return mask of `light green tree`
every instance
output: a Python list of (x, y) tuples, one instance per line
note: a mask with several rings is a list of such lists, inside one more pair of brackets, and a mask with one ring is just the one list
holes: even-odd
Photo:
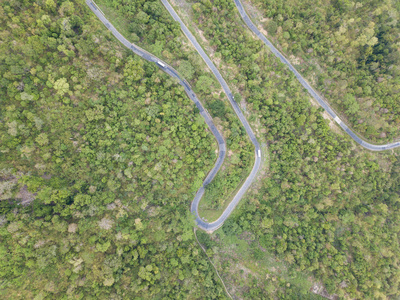
[(62, 96), (63, 95), (69, 91), (69, 85), (66, 78), (59, 78), (54, 84), (54, 89), (56, 89), (58, 94)]

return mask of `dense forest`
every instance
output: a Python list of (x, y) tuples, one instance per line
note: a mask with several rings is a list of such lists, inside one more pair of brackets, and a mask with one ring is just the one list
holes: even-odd
[(223, 289), (193, 237), (193, 221), (189, 211), (189, 205), (204, 176), (213, 165), (217, 146), (211, 133), (182, 88), (152, 64), (140, 60), (122, 47), (82, 2), (47, 2), (2, 2), (0, 9), (1, 34), (0, 53), (1, 90), (0, 105), (0, 254), (1, 299), (150, 299), (155, 297), (212, 299), (224, 297)]
[(319, 90), (355, 131), (375, 142), (389, 141), (399, 137), (400, 121), (400, 47), (400, 1), (378, 1), (374, 0), (358, 1), (334, 0), (330, 1), (320, 0), (315, 1), (303, 0), (278, 1), (272, 0), (255, 0), (250, 2), (245, 0), (247, 10), (253, 17), (254, 21), (264, 28), (266, 34), (287, 56), (299, 71), (307, 77), (310, 83)]
[[(210, 238), (209, 246), (216, 257), (221, 257), (220, 252), (223, 248), (218, 242), (226, 234), (229, 239), (249, 235), (254, 237), (248, 241), (252, 249), (254, 263), (262, 263), (266, 256), (265, 250), (273, 252), (296, 271), (312, 272), (316, 279), (322, 281), (328, 293), (360, 299), (383, 299), (390, 296), (399, 296), (399, 253), (398, 244), (400, 199), (399, 195), (400, 163), (398, 150), (388, 153), (374, 153), (366, 151), (357, 146), (328, 119), (324, 118), (323, 110), (310, 103), (309, 97), (290, 71), (275, 58), (243, 24), (233, 3), (219, 0), (202, 2), (178, 2), (176, 8), (198, 36), (198, 40), (214, 59), (219, 61), (226, 78), (240, 88), (242, 100), (253, 120), (258, 119), (260, 126), (254, 121), (255, 128), (259, 128), (260, 139), (268, 142), (269, 171), (261, 181), (262, 186), (249, 194), (247, 200), (243, 199), (240, 207), (222, 228), (223, 234), (217, 233)], [(259, 294), (272, 295), (268, 291), (268, 280), (258, 276)], [(249, 299), (255, 299), (250, 289), (242, 294)], [(229, 273), (230, 266), (223, 268)]]
[(136, 2), (125, 0), (116, 1), (100, 0), (96, 2), (107, 16), (111, 17), (118, 30), (124, 34), (128, 39), (169, 63), (189, 81), (193, 89), (213, 117), (214, 122), (222, 133), (226, 141), (228, 155), (227, 155), (223, 166), (212, 183), (208, 185), (200, 207), (200, 215), (210, 221), (216, 220), (228, 204), (231, 196), (250, 172), (253, 161), (253, 151), (252, 146), (243, 127), (237, 118), (219, 84), (201, 58), (194, 49), (188, 45), (189, 42), (181, 31), (179, 25), (175, 24), (167, 11), (159, 1), (151, 2)]
[[(122, 47), (81, 1), (0, 1), (0, 263), (1, 297), (7, 299), (227, 299), (223, 286), (206, 256), (214, 261), (231, 294), (244, 299), (318, 299), (308, 291), (318, 281), (329, 294), (342, 298), (381, 299), (400, 296), (399, 234), (400, 202), (399, 192), (400, 170), (399, 151), (376, 153), (365, 151), (356, 145), (324, 116), (322, 109), (310, 104), (309, 98), (295, 78), (242, 23), (233, 2), (224, 0), (193, 2), (176, 1), (179, 11), (222, 72), (259, 137), (266, 145), (267, 169), (222, 228), (212, 235), (198, 231), (199, 242), (207, 249), (205, 255), (193, 235), (194, 221), (188, 210), (194, 194), (215, 161), (217, 145), (198, 111), (178, 84), (153, 64), (143, 61)], [(216, 82), (159, 1), (105, 0), (99, 3), (118, 29), (129, 39), (168, 62), (187, 78), (223, 132), (231, 152), (221, 173), (203, 199), (212, 212), (218, 211), (251, 167), (253, 154), (244, 132)]]

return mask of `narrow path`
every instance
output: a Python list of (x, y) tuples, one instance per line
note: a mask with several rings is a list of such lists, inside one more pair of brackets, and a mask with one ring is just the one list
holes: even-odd
[[(211, 223), (206, 223), (199, 217), (198, 210), (198, 205), (200, 200), (204, 193), (204, 187), (200, 188), (195, 197), (192, 203), (191, 211), (196, 215), (196, 222), (199, 227), (209, 232), (214, 231), (220, 227), (232, 212), (250, 186), (256, 176), (261, 164), (261, 149), (259, 143), (250, 126), (234, 98), (227, 84), (214, 64), (209, 58), (195, 38), (174, 10), (167, 0), (161, 0), (161, 1), (175, 21), (179, 22), (181, 29), (196, 49), (213, 73), (221, 85), (229, 101), (235, 112), (245, 129), (251, 141), (255, 148), (255, 162), (251, 172), (233, 199), (218, 219)], [(204, 186), (210, 183), (205, 181)]]
[(196, 234), (197, 228), (193, 227), (195, 237), (198, 244), (201, 248), (211, 264), (215, 270), (217, 275), (219, 278), (224, 287), (225, 291), (229, 297), (229, 298), (233, 299), (229, 292), (228, 291), (226, 286), (218, 271), (216, 267), (211, 260), (207, 254), (205, 249), (199, 241)]
[(198, 204), (205, 191), (205, 187), (212, 181), (221, 167), (224, 161), (226, 153), (226, 145), (222, 135), (217, 129), (209, 113), (206, 111), (185, 79), (180, 76), (175, 69), (153, 55), (141, 48), (130, 42), (117, 31), (115, 27), (111, 24), (97, 5), (91, 0), (86, 0), (86, 3), (97, 17), (123, 45), (147, 61), (156, 63), (159, 68), (171, 76), (179, 80), (179, 84), (183, 86), (188, 96), (195, 104), (217, 141), (219, 146), (219, 155), (213, 168), (205, 179), (202, 186), (197, 192), (191, 206), (191, 210), (196, 216), (196, 224), (202, 229), (211, 232), (221, 227), (245, 193), (253, 180), (259, 168), (261, 161), (261, 150), (257, 141), (247, 121), (240, 110), (237, 104), (233, 99), (232, 94), (216, 68), (208, 58), (203, 51), (203, 53), (208, 60), (212, 64), (213, 68), (217, 73), (217, 79), (221, 82), (236, 113), (240, 119), (255, 146), (255, 152), (256, 162), (251, 173), (245, 182), (226, 209), (218, 219), (217, 221), (211, 223), (207, 223), (201, 220), (198, 213)]
[(354, 133), (337, 115), (328, 104), (326, 101), (321, 98), (318, 94), (292, 65), (273, 45), (257, 28), (251, 20), (247, 14), (240, 0), (234, 0), (236, 6), (243, 20), (250, 29), (257, 37), (263, 41), (265, 45), (269, 48), (274, 55), (280, 59), (282, 63), (286, 64), (289, 68), (295, 75), (299, 81), (302, 85), (309, 93), (327, 112), (344, 131), (355, 141), (359, 144), (367, 149), (374, 151), (379, 151), (391, 149), (395, 148), (400, 146), (400, 141), (398, 142), (390, 143), (382, 145), (377, 145), (371, 144), (363, 140)]

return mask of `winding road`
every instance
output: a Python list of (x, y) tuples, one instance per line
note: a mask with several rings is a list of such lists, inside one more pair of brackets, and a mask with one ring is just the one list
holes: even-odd
[(273, 54), (281, 60), (281, 62), (288, 66), (290, 70), (294, 73), (298, 80), (302, 85), (309, 93), (327, 112), (344, 131), (355, 141), (362, 146), (369, 150), (376, 151), (381, 151), (395, 148), (400, 146), (400, 141), (392, 143), (381, 145), (377, 145), (371, 144), (363, 140), (354, 133), (339, 117), (332, 109), (325, 100), (322, 99), (318, 94), (308, 83), (293, 66), (273, 45), (257, 28), (251, 20), (247, 14), (240, 0), (234, 0), (236, 6), (238, 10), (240, 15), (245, 23), (256, 36), (263, 41), (266, 46), (270, 49)]
[(92, 0), (86, 0), (86, 3), (97, 17), (123, 45), (147, 61), (156, 63), (158, 67), (171, 76), (178, 79), (180, 85), (184, 87), (185, 91), (189, 97), (195, 104), (217, 141), (219, 146), (219, 155), (213, 168), (205, 179), (202, 186), (197, 192), (191, 206), (191, 212), (195, 214), (198, 227), (211, 233), (222, 226), (224, 222), (229, 216), (252, 183), (261, 164), (261, 149), (258, 142), (247, 121), (234, 99), (228, 86), (215, 66), (205, 53), (196, 40), (177, 15), (167, 1), (161, 0), (176, 21), (180, 22), (181, 28), (210, 68), (221, 84), (235, 112), (239, 118), (251, 140), (255, 148), (255, 163), (250, 174), (228, 206), (217, 220), (211, 223), (204, 222), (199, 216), (198, 211), (198, 205), (205, 191), (205, 187), (212, 181), (222, 165), (225, 158), (226, 150), (226, 145), (223, 137), (214, 124), (210, 115), (204, 108), (187, 82), (178, 74), (176, 70), (158, 58), (139, 47), (131, 43), (117, 31), (115, 27), (108, 21), (99, 7)]
[(211, 70), (221, 85), (229, 101), (240, 121), (244, 127), (255, 149), (255, 163), (249, 175), (233, 199), (221, 215), (215, 222), (209, 223), (202, 221), (198, 214), (198, 205), (205, 191), (204, 188), (208, 183), (207, 178), (202, 186), (198, 191), (192, 203), (191, 210), (196, 216), (196, 221), (198, 226), (203, 229), (210, 232), (214, 231), (223, 225), (224, 222), (232, 212), (252, 183), (261, 165), (261, 149), (256, 137), (234, 98), (230, 89), (218, 70), (211, 60), (209, 58), (195, 38), (174, 10), (167, 0), (161, 0), (161, 1), (175, 21), (179, 22), (181, 29)]
[[(86, 3), (89, 7), (100, 20), (122, 44), (147, 61), (156, 63), (158, 67), (171, 76), (178, 79), (180, 85), (184, 87), (185, 91), (189, 97), (195, 104), (217, 141), (219, 146), (219, 155), (214, 166), (205, 179), (202, 186), (197, 192), (191, 206), (191, 211), (196, 217), (196, 222), (198, 227), (211, 233), (222, 226), (224, 222), (230, 215), (252, 183), (261, 165), (261, 149), (256, 137), (234, 98), (227, 84), (214, 64), (209, 58), (195, 38), (174, 10), (167, 0), (160, 0), (176, 22), (180, 24), (181, 29), (211, 70), (221, 85), (227, 97), (237, 116), (244, 127), (255, 149), (255, 163), (249, 175), (232, 200), (222, 214), (216, 221), (209, 223), (202, 220), (198, 213), (198, 209), (199, 203), (205, 192), (205, 188), (215, 177), (222, 165), (225, 158), (226, 150), (226, 145), (223, 137), (214, 124), (210, 115), (204, 108), (185, 79), (180, 76), (175, 69), (153, 55), (141, 48), (131, 43), (118, 32), (113, 25), (109, 22), (100, 9), (92, 0), (86, 0)], [(257, 28), (249, 18), (240, 0), (234, 0), (237, 8), (242, 18), (246, 24), (264, 43), (271, 51), (276, 56), (292, 71), (303, 86), (311, 95), (352, 139), (365, 148), (374, 151), (381, 151), (395, 148), (400, 146), (400, 142), (391, 143), (383, 145), (376, 145), (366, 142), (357, 136), (339, 117), (308, 83), (291, 64), (272, 44)]]

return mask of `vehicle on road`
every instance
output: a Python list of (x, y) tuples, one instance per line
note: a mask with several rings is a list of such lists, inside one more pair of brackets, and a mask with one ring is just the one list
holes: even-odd
[(261, 150), (258, 141), (245, 117), (236, 102), (234, 101), (233, 96), (227, 84), (217, 69), (189, 31), (166, 0), (161, 0), (171, 14), (173, 18), (181, 23), (181, 28), (210, 68), (223, 88), (235, 112), (247, 133), (256, 150), (255, 161), (254, 165), (249, 175), (232, 200), (219, 218), (215, 221), (211, 223), (202, 220), (198, 214), (198, 204), (205, 192), (205, 188), (214, 178), (221, 167), (226, 155), (226, 146), (222, 135), (218, 130), (213, 122), (212, 118), (206, 113), (204, 108), (197, 98), (194, 92), (186, 82), (172, 67), (164, 63), (154, 56), (129, 41), (125, 38), (111, 25), (104, 15), (99, 12), (91, 0), (86, 0), (87, 4), (95, 14), (120, 42), (136, 54), (149, 61), (154, 62), (171, 76), (178, 79), (180, 84), (184, 87), (190, 99), (195, 103), (217, 141), (219, 146), (219, 155), (213, 168), (209, 173), (200, 188), (197, 192), (191, 206), (191, 210), (196, 216), (196, 222), (198, 227), (209, 232), (214, 231), (223, 225), (223, 224), (235, 208), (246, 192), (255, 178), (261, 164)]
[[(275, 56), (293, 72), (296, 77), (301, 84), (309, 93), (325, 110), (350, 137), (356, 142), (362, 146), (369, 150), (376, 151), (381, 151), (395, 148), (400, 147), (400, 141), (395, 142), (382, 145), (377, 145), (369, 143), (364, 141), (349, 128), (347, 126), (337, 115), (324, 99), (320, 96), (294, 67), (284, 55), (276, 49), (270, 41), (260, 32), (256, 26), (251, 20), (244, 8), (240, 0), (233, 0), (238, 10), (240, 15), (244, 22), (253, 33), (268, 47)], [(161, 0), (166, 1), (168, 0)]]
[(165, 68), (165, 63), (164, 65), (161, 61), (157, 61), (157, 64), (163, 68)]

